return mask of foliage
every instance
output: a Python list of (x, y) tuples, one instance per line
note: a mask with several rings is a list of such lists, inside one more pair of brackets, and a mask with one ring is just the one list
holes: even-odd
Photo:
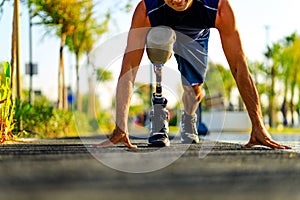
[(100, 82), (104, 82), (113, 80), (113, 76), (112, 72), (109, 71), (102, 68), (98, 68), (96, 74), (97, 72), (97, 81)]
[(108, 111), (98, 112), (96, 117), (88, 117), (87, 113), (83, 113), (83, 112), (55, 109), (52, 103), (45, 96), (40, 96), (35, 98), (34, 104), (30, 106), (29, 102), (23, 101), (24, 102), (17, 101), (13, 113), (17, 113), (13, 116), (15, 117), (14, 122), (15, 120), (18, 126), (21, 121), (22, 123), (22, 130), (14, 130), (15, 135), (17, 134), (22, 137), (54, 138), (65, 137), (78, 137), (80, 132), (80, 136), (85, 136), (94, 134), (100, 131), (103, 133), (111, 133), (114, 127), (114, 118), (112, 114)]
[(63, 52), (67, 36), (71, 35), (76, 31), (76, 27), (80, 26), (82, 13), (85, 13), (87, 5), (90, 1), (72, 0), (64, 1), (58, 0), (29, 0), (29, 8), (32, 8), (32, 16), (38, 19), (40, 24), (44, 25), (51, 30), (56, 30), (56, 34), (60, 37), (61, 41), (60, 48), (59, 64), (58, 83), (58, 109), (67, 108), (67, 100), (63, 95), (65, 89), (64, 66), (64, 56)]
[(103, 111), (98, 113), (96, 117), (88, 117), (86, 113), (76, 111), (72, 114), (74, 114), (74, 119), (76, 127), (76, 131), (81, 135), (79, 136), (84, 136), (93, 135), (99, 132), (103, 134), (107, 134), (111, 133), (113, 129), (115, 124), (113, 115), (108, 111)]
[[(24, 102), (17, 101), (15, 109), (15, 114), (16, 112), (15, 118), (18, 124), (23, 130), (15, 130), (20, 133), (20, 136), (27, 137), (37, 137), (48, 138), (57, 137), (68, 136), (76, 134), (75, 126), (72, 121), (73, 117), (73, 113), (69, 111), (63, 110), (59, 110), (55, 109), (51, 102), (42, 96), (36, 99), (33, 105), (30, 105), (29, 102), (24, 101)], [(21, 126), (19, 124), (22, 122)]]
[(68, 35), (72, 33), (76, 27), (76, 26), (79, 21), (80, 14), (82, 5), (85, 1), (67, 0), (69, 1), (62, 0), (64, 1), (58, 0), (29, 0), (28, 3), (32, 10), (32, 18), (38, 17), (39, 21), (38, 20), (37, 24), (43, 24), (48, 26), (57, 30), (58, 35), (64, 33)]
[[(299, 36), (293, 34), (290, 36), (285, 38), (285, 41), (286, 45), (281, 56), (282, 72), (282, 76), (281, 76), (284, 81), (285, 86), (284, 97), (284, 102), (288, 101), (287, 100), (288, 91), (290, 92), (289, 109), (292, 114), (295, 110), (295, 106), (294, 99), (296, 92), (297, 86), (299, 90), (300, 82), (300, 76), (298, 72), (300, 63), (300, 40)], [(293, 116), (292, 115), (290, 125), (293, 126), (295, 121)]]
[(15, 117), (17, 121), (19, 127), (23, 128), (22, 129), (22, 130), (16, 130), (21, 133), (22, 133), (23, 130), (29, 133), (39, 134), (41, 136), (47, 135), (47, 133), (51, 131), (50, 128), (50, 120), (53, 116), (53, 107), (48, 104), (35, 104), (32, 106), (27, 102), (25, 102), (17, 101), (16, 106), (16, 111), (15, 109), (16, 114)]
[(248, 59), (247, 63), (248, 62), (249, 69), (256, 86), (259, 94), (262, 94), (267, 92), (267, 87), (265, 82), (266, 78), (265, 66), (262, 62), (256, 61), (249, 61)]
[(53, 113), (53, 117), (50, 123), (53, 130), (49, 133), (46, 135), (49, 137), (56, 137), (54, 138), (60, 137), (77, 136), (77, 131), (75, 130), (73, 118), (73, 114), (71, 111), (55, 109)]
[[(97, 126), (93, 126), (91, 126), (95, 128), (97, 127), (100, 132), (104, 134), (111, 133), (113, 130), (115, 126), (115, 123), (113, 115), (108, 111), (101, 111), (103, 112), (99, 112), (97, 116)], [(90, 120), (90, 123), (94, 122), (94, 125), (96, 121), (94, 120)]]
[(236, 86), (235, 80), (234, 79), (231, 73), (230, 69), (226, 69), (223, 65), (219, 64), (211, 63), (210, 61), (209, 65), (206, 79), (204, 89), (207, 97), (211, 95), (220, 95), (225, 97), (228, 101), (229, 102), (231, 98), (231, 95), (232, 91)]
[[(297, 73), (299, 63), (299, 59), (297, 59), (297, 52), (299, 47), (297, 47), (297, 42), (296, 42), (299, 37), (296, 33), (292, 33), (292, 34), (278, 41), (267, 47), (267, 52), (266, 50), (265, 55), (269, 62), (263, 66), (265, 67), (259, 72), (264, 75), (265, 79), (262, 83), (266, 85), (266, 94), (269, 96), (268, 100), (269, 124), (274, 127), (278, 122), (275, 116), (275, 112), (280, 109), (278, 105), (282, 105), (289, 100), (289, 109), (292, 114), (294, 111), (294, 98), (295, 92), (297, 85), (297, 79), (299, 79)], [(283, 90), (283, 97), (282, 102), (279, 102), (278, 93)], [(293, 115), (292, 115), (291, 124), (295, 123), (294, 122)], [(282, 83), (283, 89), (279, 87)], [(287, 96), (290, 94), (290, 97)]]
[(3, 12), (3, 6), (6, 0), (0, 0), (0, 20), (1, 20)]
[(94, 47), (95, 42), (98, 40), (100, 35), (104, 33), (108, 30), (108, 26), (109, 18), (110, 17), (109, 13), (106, 14), (104, 20), (99, 24), (97, 20), (93, 10), (95, 6), (92, 0), (87, 0), (80, 18), (80, 24), (79, 22), (72, 34), (68, 35), (66, 39), (66, 43), (70, 51), (74, 53), (76, 57), (76, 86), (77, 108), (78, 111), (82, 111), (82, 101), (80, 92), (79, 87), (79, 74), (80, 64), (79, 64), (81, 56), (85, 53), (88, 54), (91, 52)]
[[(94, 16), (94, 10), (97, 5), (102, 6), (97, 2), (90, 0), (68, 0), (70, 1), (62, 0), (28, 0), (28, 6), (31, 12), (31, 17), (35, 20), (34, 24), (39, 24), (44, 25), (48, 29), (48, 33), (55, 30), (57, 36), (59, 36), (61, 40), (59, 62), (58, 85), (58, 107), (59, 109), (67, 107), (66, 103), (67, 101), (63, 95), (65, 87), (64, 63), (63, 50), (65, 45), (69, 46), (69, 50), (75, 54), (76, 58), (76, 82), (77, 110), (82, 111), (81, 95), (79, 89), (79, 63), (81, 55), (85, 53), (89, 54), (93, 47), (95, 42), (99, 39), (99, 36), (108, 30), (108, 24), (111, 14), (121, 10), (127, 12), (131, 11), (132, 7), (132, 0), (122, 1), (113, 1), (113, 8), (112, 10), (108, 8), (104, 16)], [(100, 23), (98, 22), (97, 18), (101, 18)]]
[[(151, 85), (147, 84), (136, 83), (134, 89), (134, 94), (138, 95), (139, 99), (143, 102), (141, 106), (142, 106), (143, 109), (149, 109), (150, 105), (151, 105), (150, 98), (150, 86)], [(152, 95), (152, 90), (151, 92), (151, 97)]]
[(0, 130), (1, 136), (0, 143), (2, 143), (13, 139), (14, 138), (12, 132), (14, 128), (15, 125), (14, 120), (14, 113), (15, 115), (14, 109), (15, 105), (11, 98), (12, 91), (10, 87), (11, 75), (10, 68), (11, 68), (9, 63), (8, 62), (4, 62), (1, 66), (2, 70), (1, 69), (0, 80), (1, 80), (0, 87)]
[(97, 16), (94, 16), (94, 12), (93, 10), (95, 6), (92, 1), (86, 1), (86, 3), (82, 10), (84, 10), (81, 15), (78, 24), (72, 33), (72, 34), (68, 35), (66, 39), (66, 43), (69, 48), (71, 52), (73, 52), (79, 57), (84, 53), (89, 53), (92, 49), (99, 36), (106, 32), (108, 29), (108, 23), (110, 18), (110, 14), (108, 13), (105, 14), (102, 21), (99, 23), (97, 19)]

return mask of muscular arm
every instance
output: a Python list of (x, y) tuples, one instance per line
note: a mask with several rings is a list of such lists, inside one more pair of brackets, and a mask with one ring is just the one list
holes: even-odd
[(122, 143), (130, 148), (137, 148), (137, 146), (131, 144), (128, 134), (128, 129), (127, 125), (129, 108), (132, 94), (133, 87), (136, 75), (138, 69), (143, 55), (146, 37), (150, 24), (147, 14), (145, 5), (142, 0), (138, 5), (133, 15), (132, 22), (128, 36), (126, 49), (123, 57), (122, 66), (120, 74), (117, 85), (116, 98), (116, 127), (113, 133), (109, 139), (99, 144), (95, 145), (95, 147), (106, 147), (111, 146), (118, 143)]
[(260, 106), (258, 93), (249, 72), (244, 52), (243, 51), (240, 37), (236, 26), (234, 14), (228, 0), (220, 0), (219, 5), (216, 21), (216, 27), (219, 31), (221, 39), (223, 49), (233, 75), (237, 84), (238, 89), (245, 104), (250, 118), (252, 123), (252, 128), (251, 137), (249, 143), (245, 146), (250, 147), (254, 145), (263, 145), (268, 146), (274, 148), (289, 148), (279, 144), (272, 140), (265, 127), (263, 123), (263, 119)]
[(116, 122), (118, 127), (125, 132), (128, 132), (127, 127), (127, 121), (129, 108), (132, 92), (133, 86), (137, 71), (143, 55), (146, 35), (150, 24), (146, 13), (146, 9), (143, 1), (138, 4), (138, 5), (133, 16), (132, 22), (128, 38), (126, 50), (123, 58), (122, 67), (117, 86), (116, 103)]
[(216, 25), (220, 33), (220, 35), (224, 52), (229, 64), (232, 73), (235, 79), (240, 93), (243, 99), (250, 116), (252, 123), (256, 125), (262, 126), (262, 116), (260, 108), (259, 100), (257, 91), (254, 85), (251, 77), (246, 63), (246, 59), (243, 51), (240, 37), (238, 31), (236, 27), (235, 20), (232, 10), (227, 0), (221, 0), (219, 6), (219, 10), (216, 21)]

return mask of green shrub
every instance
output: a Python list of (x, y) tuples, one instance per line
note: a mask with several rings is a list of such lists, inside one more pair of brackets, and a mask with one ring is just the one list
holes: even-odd
[(15, 137), (14, 136), (12, 132), (14, 128), (14, 105), (15, 107), (14, 101), (11, 100), (11, 95), (12, 93), (10, 85), (11, 80), (10, 65), (8, 62), (5, 62), (0, 65), (1, 66), (0, 79), (1, 80), (0, 85), (0, 126), (1, 138), (0, 143), (3, 143), (7, 141), (11, 140)]
[(77, 132), (73, 120), (73, 112), (64, 110), (59, 110), (55, 109), (52, 103), (45, 97), (40, 97), (35, 100), (34, 105), (30, 105), (29, 102), (23, 101), (17, 101), (15, 109), (15, 113), (16, 113), (15, 117), (17, 124), (21, 129), (15, 131), (20, 132), (22, 137), (31, 137), (48, 138), (61, 137), (74, 136)]

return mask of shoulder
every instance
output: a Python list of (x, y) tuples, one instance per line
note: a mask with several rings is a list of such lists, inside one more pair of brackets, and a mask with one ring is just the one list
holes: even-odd
[(220, 0), (218, 6), (218, 10), (216, 20), (216, 28), (220, 31), (225, 31), (232, 30), (236, 29), (236, 25), (234, 13), (232, 8), (228, 0)]
[(217, 11), (219, 3), (220, 0), (198, 0), (196, 1), (201, 2), (206, 6), (212, 9), (216, 9)]
[(132, 24), (131, 28), (145, 27), (149, 27), (150, 25), (150, 23), (147, 15), (147, 11), (145, 3), (145, 1), (143, 0), (139, 2), (134, 12), (132, 20)]
[(143, 0), (148, 14), (156, 10), (157, 10), (162, 7), (166, 4), (164, 0)]
[(145, 1), (147, 0), (141, 0), (138, 4), (136, 8), (135, 13), (137, 12), (140, 13), (147, 13), (146, 5)]
[(222, 17), (225, 16), (226, 16), (230, 14), (231, 14), (232, 16), (233, 12), (232, 8), (229, 2), (229, 0), (219, 0), (218, 5), (218, 15)]

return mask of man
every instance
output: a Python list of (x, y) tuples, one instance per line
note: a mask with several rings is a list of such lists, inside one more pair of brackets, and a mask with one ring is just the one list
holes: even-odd
[[(260, 106), (258, 93), (251, 77), (249, 73), (238, 30), (236, 26), (234, 14), (228, 0), (142, 0), (138, 5), (133, 16), (125, 53), (123, 59), (122, 67), (117, 87), (116, 127), (113, 133), (108, 140), (96, 145), (96, 147), (105, 147), (120, 143), (125, 145), (130, 148), (137, 148), (137, 146), (132, 144), (129, 139), (127, 125), (128, 114), (135, 77), (144, 52), (145, 40), (147, 36), (148, 28), (162, 25), (170, 27), (176, 31), (186, 35), (202, 46), (201, 52), (204, 65), (198, 66), (190, 62), (179, 55), (174, 50), (179, 69), (183, 77), (182, 81), (184, 90), (183, 97), (184, 111), (181, 121), (181, 141), (186, 142), (199, 143), (196, 127), (196, 117), (195, 113), (203, 96), (202, 89), (206, 71), (207, 49), (207, 44), (209, 36), (209, 28), (216, 28), (219, 32), (223, 49), (233, 75), (236, 81), (239, 91), (247, 109), (252, 125), (251, 137), (245, 147), (251, 147), (255, 145), (262, 145), (274, 148), (289, 149), (290, 147), (275, 142), (268, 133), (263, 123), (263, 119)], [(163, 143), (168, 147), (169, 140), (165, 126), (161, 134), (151, 133), (149, 140), (150, 145), (158, 141)], [(135, 31), (140, 28), (146, 28), (139, 31)], [(179, 46), (178, 51), (183, 50)]]

